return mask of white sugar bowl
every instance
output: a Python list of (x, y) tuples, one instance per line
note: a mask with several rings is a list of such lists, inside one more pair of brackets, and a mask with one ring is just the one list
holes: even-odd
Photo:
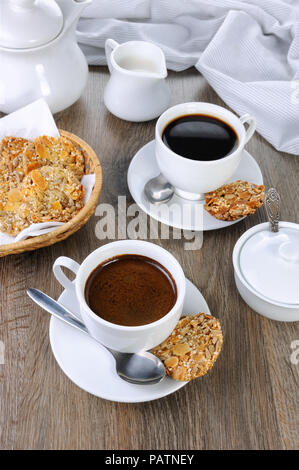
[(279, 230), (275, 232), (270, 231), (269, 222), (257, 225), (246, 231), (238, 240), (233, 251), (233, 262), (236, 286), (243, 300), (257, 313), (274, 320), (288, 322), (299, 321), (299, 224), (287, 222), (279, 222)]
[(87, 82), (88, 68), (86, 60), (76, 41), (76, 24), (85, 6), (89, 4), (92, 0), (0, 0), (0, 112), (10, 113), (42, 97), (47, 101), (53, 113), (63, 110), (72, 104), (80, 97)]

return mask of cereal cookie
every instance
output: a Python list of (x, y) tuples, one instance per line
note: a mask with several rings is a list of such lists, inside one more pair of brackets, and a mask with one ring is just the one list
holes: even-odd
[(54, 220), (65, 222), (69, 220), (83, 207), (84, 189), (80, 182), (70, 170), (58, 167), (44, 166), (29, 173), (24, 179), (22, 185), (22, 199), (25, 203), (25, 210), (30, 211), (24, 215), (33, 223)]
[(33, 223), (52, 221), (67, 222), (83, 207), (84, 189), (79, 180), (74, 176), (72, 172), (66, 169), (57, 167), (43, 166), (43, 167), (33, 170), (24, 178), (21, 184), (18, 188), (12, 188), (7, 194), (7, 199), (0, 213), (0, 231), (16, 236), (19, 232)]
[(162, 343), (151, 351), (163, 361), (168, 375), (176, 380), (185, 381), (189, 381), (206, 374), (211, 368), (218, 357), (222, 346), (223, 338), (219, 320), (210, 315), (202, 313), (190, 315), (181, 318), (172, 334)]
[(61, 166), (70, 170), (80, 179), (81, 179), (84, 173), (84, 156), (81, 150), (74, 146), (71, 141), (64, 137), (55, 138), (47, 136), (41, 136), (34, 139), (35, 150), (41, 162), (46, 165)]
[(0, 140), (0, 231), (14, 236), (33, 223), (51, 221), (68, 222), (83, 206), (84, 189), (80, 182), (85, 170), (84, 153), (66, 137), (55, 138), (46, 136), (37, 137), (33, 142), (23, 138), (8, 136)]
[(36, 163), (37, 157), (35, 151), (33, 142), (26, 139), (14, 137), (4, 137), (0, 143), (0, 182), (2, 187), (6, 186), (6, 189), (16, 187), (23, 179), (26, 174), (34, 168), (36, 167)]
[(264, 186), (239, 180), (237, 181), (223, 186), (214, 191), (205, 194), (205, 201), (206, 203), (204, 207), (211, 215), (218, 219), (225, 221), (233, 221), (247, 215), (254, 214), (258, 208), (262, 206), (265, 197)]

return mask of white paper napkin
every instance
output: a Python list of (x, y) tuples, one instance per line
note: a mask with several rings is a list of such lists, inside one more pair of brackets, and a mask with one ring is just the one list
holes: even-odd
[[(53, 117), (45, 99), (40, 99), (0, 119), (0, 140), (6, 136), (12, 136), (25, 138), (31, 140), (41, 135), (47, 135), (53, 137), (58, 137), (59, 133)], [(0, 245), (24, 240), (29, 237), (42, 235), (53, 230), (64, 223), (58, 222), (44, 222), (46, 223), (33, 224), (22, 231), (15, 237), (0, 232)], [(95, 174), (84, 175), (81, 182), (85, 189), (84, 204), (86, 204), (90, 197), (95, 183)]]
[(59, 137), (59, 132), (47, 103), (44, 99), (40, 99), (0, 119), (0, 139), (6, 136), (12, 136), (24, 138), (31, 140), (40, 135), (46, 135), (54, 137)]

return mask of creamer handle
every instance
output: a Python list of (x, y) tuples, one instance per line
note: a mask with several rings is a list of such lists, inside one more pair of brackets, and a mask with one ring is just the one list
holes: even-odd
[(112, 73), (111, 58), (111, 54), (114, 49), (118, 46), (119, 46), (119, 42), (118, 44), (115, 40), (108, 38), (105, 42), (105, 51), (107, 63), (110, 73)]

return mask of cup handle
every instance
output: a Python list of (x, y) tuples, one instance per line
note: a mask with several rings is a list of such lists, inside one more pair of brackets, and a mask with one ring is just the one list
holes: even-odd
[(118, 43), (114, 40), (110, 38), (108, 38), (105, 42), (105, 53), (106, 55), (107, 63), (110, 73), (112, 73), (111, 57), (111, 53), (118, 45), (119, 47), (119, 43)]
[(247, 123), (249, 127), (248, 128), (246, 131), (245, 140), (245, 144), (243, 145), (246, 145), (253, 135), (256, 129), (256, 119), (250, 115), (248, 114), (246, 114), (240, 117), (241, 124), (242, 123), (243, 124)]
[(61, 268), (61, 266), (68, 268), (76, 274), (77, 274), (78, 270), (79, 270), (80, 266), (77, 262), (67, 257), (61, 256), (55, 260), (53, 267), (53, 271), (54, 275), (60, 284), (67, 290), (75, 290), (75, 286), (73, 282), (65, 275)]
[[(64, 273), (61, 268), (61, 266), (65, 267), (71, 270), (75, 275), (79, 271), (80, 265), (75, 261), (70, 258), (62, 256), (55, 260), (53, 267), (53, 271), (54, 275), (58, 281), (66, 290), (70, 290), (74, 296), (76, 296), (75, 289), (75, 285)], [(78, 313), (72, 312), (72, 315), (81, 321), (83, 321), (81, 315)]]

